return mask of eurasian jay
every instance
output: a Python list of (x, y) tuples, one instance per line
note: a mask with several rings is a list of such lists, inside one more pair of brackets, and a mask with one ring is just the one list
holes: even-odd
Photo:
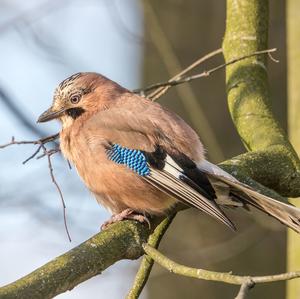
[(274, 217), (284, 224), (300, 233), (300, 210), (290, 205), (280, 202), (255, 191), (215, 165), (205, 160), (203, 146), (194, 130), (177, 115), (158, 104), (135, 94), (97, 73), (77, 73), (60, 83), (55, 92), (52, 106), (39, 117), (38, 122), (44, 122), (56, 119), (61, 120), (60, 144), (63, 155), (74, 165), (85, 184), (101, 204), (112, 212), (113, 216), (106, 224), (128, 218), (135, 219), (141, 222), (147, 220), (146, 215), (164, 215), (178, 202), (194, 207), (212, 216), (234, 230), (234, 226), (219, 206), (242, 206), (251, 205)]

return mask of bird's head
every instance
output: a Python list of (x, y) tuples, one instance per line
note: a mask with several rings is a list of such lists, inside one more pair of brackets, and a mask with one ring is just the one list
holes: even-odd
[(111, 102), (122, 93), (126, 92), (126, 90), (116, 83), (97, 73), (77, 73), (62, 81), (55, 90), (52, 106), (40, 115), (37, 122), (46, 122), (55, 119), (57, 119), (61, 121), (64, 128), (69, 126), (80, 116), (87, 112), (92, 113), (97, 111), (102, 108), (103, 109), (110, 105)]

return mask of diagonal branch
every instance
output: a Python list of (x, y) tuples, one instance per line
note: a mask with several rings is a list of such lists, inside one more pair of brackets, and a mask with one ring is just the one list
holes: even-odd
[(73, 288), (82, 282), (98, 274), (116, 262), (123, 259), (137, 259), (143, 254), (142, 243), (146, 241), (149, 235), (149, 231), (146, 226), (136, 222), (128, 221), (124, 221), (112, 225), (106, 230), (94, 236), (85, 242), (66, 253), (49, 262), (26, 276), (10, 284), (0, 288), (0, 299), (10, 299), (14, 298), (23, 299), (33, 298), (38, 299), (48, 299)]
[(234, 298), (237, 299), (245, 299), (247, 297), (248, 293), (249, 292), (251, 288), (253, 288), (255, 284), (253, 282), (251, 278), (249, 278), (249, 280), (244, 282), (241, 286), (239, 291), (236, 297)]
[[(219, 48), (201, 57), (194, 62), (183, 70), (170, 79), (169, 78), (169, 82), (180, 78), (206, 61), (222, 53), (222, 48)], [(167, 92), (172, 86), (164, 86), (166, 87), (161, 87), (155, 90), (151, 93), (147, 95), (147, 98), (151, 99), (153, 101), (157, 100), (159, 98)]]
[[(196, 96), (191, 85), (184, 84), (175, 90), (182, 104), (184, 109), (189, 112), (189, 118), (194, 128), (201, 136), (210, 154), (216, 161), (220, 161), (224, 160), (224, 154), (217, 138), (211, 127), (206, 114)], [(171, 75), (176, 74), (182, 70), (182, 67), (173, 47), (161, 24), (161, 20), (159, 19), (151, 1), (143, 1), (144, 14), (149, 28), (149, 35), (167, 71)], [(161, 95), (159, 95), (150, 98), (153, 100), (157, 99)]]
[[(137, 273), (132, 287), (126, 297), (126, 299), (134, 299), (138, 298), (144, 287), (148, 279), (154, 263), (153, 259), (146, 255), (145, 255), (141, 261), (139, 269)], [(167, 217), (155, 228), (154, 232), (150, 235), (148, 240), (148, 244), (155, 248), (158, 248), (160, 242), (165, 233), (175, 217), (177, 213), (174, 213)]]

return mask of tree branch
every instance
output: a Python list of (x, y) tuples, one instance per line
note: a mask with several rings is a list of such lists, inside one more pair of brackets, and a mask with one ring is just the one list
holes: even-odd
[(237, 299), (245, 299), (247, 296), (250, 289), (254, 287), (255, 284), (254, 283), (251, 278), (249, 280), (244, 282), (241, 286), (239, 291), (236, 297), (234, 298)]
[(80, 283), (98, 274), (116, 262), (123, 259), (137, 259), (143, 254), (142, 243), (146, 241), (150, 233), (147, 227), (137, 222), (129, 221), (125, 221), (111, 225), (107, 230), (100, 232), (90, 239), (66, 253), (53, 260), (26, 276), (6, 286), (0, 288), (0, 299), (14, 299), (12, 298), (24, 299), (32, 298), (39, 299), (48, 299), (73, 288)]
[[(140, 89), (133, 90), (134, 93), (144, 93), (151, 90), (156, 89), (156, 91), (152, 93), (155, 95), (155, 94), (161, 87), (165, 87), (169, 88), (175, 86), (185, 83), (187, 83), (197, 79), (210, 76), (213, 73), (230, 65), (248, 58), (259, 55), (265, 54), (269, 54), (276, 51), (278, 49), (274, 48), (273, 49), (269, 49), (260, 51), (253, 52), (253, 53), (236, 58), (226, 63), (224, 63), (208, 70), (206, 70), (198, 74), (183, 77), (182, 75), (174, 77), (177, 79), (172, 79), (165, 82), (161, 82), (150, 85), (144, 88)], [(150, 99), (153, 101), (158, 98), (157, 97), (156, 95), (155, 97), (150, 95), (146, 97)], [(277, 61), (272, 58), (272, 61)], [(218, 49), (216, 53), (219, 53)], [(205, 60), (201, 60), (202, 63)], [(161, 96), (162, 94), (163, 93), (158, 94)], [(169, 89), (165, 89), (163, 90), (167, 90)], [(204, 56), (207, 57), (209, 56)], [(200, 60), (196, 61), (197, 62)]]
[[(100, 273), (116, 262), (123, 259), (138, 259), (143, 253), (143, 249), (142, 244), (146, 242), (148, 238), (150, 243), (158, 245), (160, 240), (170, 223), (172, 216), (164, 220), (154, 218), (151, 222), (151, 226), (154, 230), (154, 234), (149, 238), (150, 233), (148, 226), (132, 221), (124, 221), (111, 225), (107, 230), (103, 231), (70, 251), (44, 265), (30, 274), (6, 286), (0, 288), (0, 299), (10, 299), (14, 298), (23, 299), (31, 298), (40, 299), (48, 299), (73, 288), (82, 282)], [(147, 280), (152, 267), (152, 263), (149, 257), (144, 259), (138, 275), (133, 286), (133, 290), (128, 293), (128, 299), (137, 298)], [(238, 179), (246, 179), (240, 174), (247, 169), (241, 168), (241, 173), (235, 174)], [(268, 191), (272, 193), (274, 198), (281, 199), (280, 195), (271, 190)], [(262, 187), (258, 183), (253, 182), (252, 186), (257, 189)], [(268, 194), (266, 186), (259, 191)], [(290, 280), (297, 274), (291, 274)], [(282, 276), (274, 276), (278, 280)], [(257, 281), (262, 283), (268, 281)]]
[[(194, 128), (200, 135), (212, 157), (218, 161), (224, 160), (224, 154), (217, 138), (207, 118), (207, 116), (195, 94), (192, 87), (188, 84), (184, 84), (176, 89), (180, 101), (186, 111), (188, 111), (190, 120)], [(153, 6), (152, 1), (147, 1), (143, 0), (143, 5), (145, 17), (149, 28), (149, 35), (161, 59), (161, 61), (170, 75), (176, 74), (182, 70), (182, 67), (172, 45), (169, 40), (158, 16)], [(158, 95), (150, 98), (153, 100), (157, 99), (161, 95)]]
[[(269, 94), (266, 56), (260, 55), (243, 60), (226, 67), (226, 82), (229, 108), (234, 123), (247, 150), (253, 152), (241, 156), (223, 164), (226, 170), (241, 167), (246, 170), (245, 174), (285, 196), (296, 197), (300, 195), (300, 161), (289, 141), (287, 136), (276, 120), (271, 110), (271, 99)], [(268, 26), (268, 0), (255, 0), (251, 1), (241, 0), (237, 6), (233, 0), (227, 0), (226, 31), (223, 44), (223, 51), (226, 63), (243, 54), (252, 53), (267, 48)], [(241, 19), (246, 21), (240, 22)]]
[(194, 268), (185, 266), (175, 262), (170, 259), (148, 244), (143, 244), (143, 248), (146, 254), (150, 256), (154, 261), (172, 273), (184, 276), (189, 277), (205, 280), (221, 282), (237, 285), (250, 284), (250, 280), (254, 284), (263, 283), (267, 283), (279, 281), (284, 281), (300, 277), (300, 271), (284, 273), (275, 275), (261, 276), (244, 276), (234, 275), (230, 273), (218, 272), (201, 269)]
[[(169, 80), (170, 81), (178, 79), (184, 75), (197, 67), (206, 61), (222, 53), (222, 48), (219, 48), (203, 56), (198, 59), (193, 63), (180, 72)], [(166, 87), (157, 88), (159, 89), (155, 90), (147, 96), (147, 97), (153, 101), (157, 100), (158, 99), (168, 91), (171, 87), (172, 86), (164, 86)]]
[[(132, 287), (125, 299), (137, 299), (142, 291), (148, 279), (154, 263), (153, 259), (146, 255), (145, 255), (141, 261), (139, 269), (137, 273)], [(164, 234), (172, 222), (176, 215), (176, 212), (167, 217), (155, 228), (154, 232), (150, 235), (148, 240), (148, 244), (155, 248), (158, 248), (160, 242)]]
[(45, 137), (35, 140), (30, 140), (16, 141), (13, 135), (10, 142), (6, 143), (7, 144), (0, 145), (0, 149), (2, 149), (12, 145), (19, 145), (30, 144), (37, 145), (44, 144), (55, 141), (56, 140), (59, 138), (59, 134), (58, 133)]

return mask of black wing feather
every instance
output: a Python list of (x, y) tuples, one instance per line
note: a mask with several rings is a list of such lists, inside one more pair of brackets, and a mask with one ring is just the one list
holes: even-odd
[[(164, 192), (189, 205), (197, 208), (216, 218), (223, 223), (232, 229), (235, 230), (233, 223), (229, 220), (222, 210), (218, 207), (214, 200), (214, 192), (207, 179), (202, 178), (205, 182), (204, 186), (210, 186), (210, 188), (205, 189), (191, 178), (189, 175), (197, 170), (196, 165), (193, 161), (186, 157), (180, 159), (180, 166), (177, 162), (178, 158), (174, 158), (160, 148), (158, 148), (154, 153), (145, 153), (148, 162), (150, 166), (150, 175), (144, 177), (149, 183)], [(185, 158), (186, 163), (183, 162)]]

